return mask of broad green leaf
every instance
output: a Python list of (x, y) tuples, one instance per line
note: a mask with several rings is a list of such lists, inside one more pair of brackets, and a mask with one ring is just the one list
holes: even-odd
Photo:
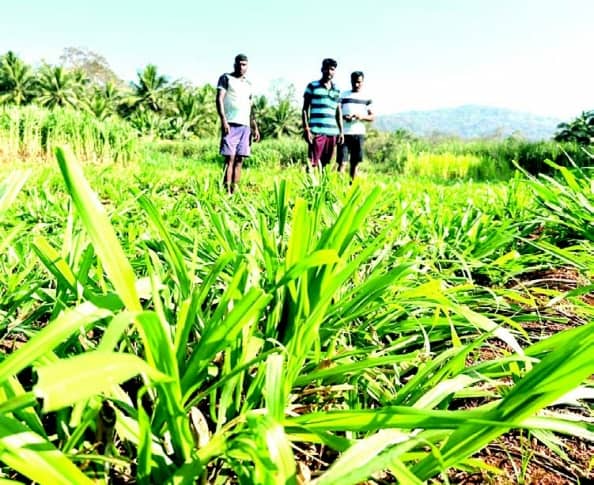
[(45, 484), (60, 485), (85, 484), (91, 485), (95, 483), (87, 477), (62, 453), (57, 449), (50, 442), (31, 431), (21, 423), (9, 417), (0, 414), (0, 460), (14, 470), (25, 476), (34, 482)]
[(385, 450), (397, 443), (408, 441), (410, 435), (397, 430), (386, 429), (378, 432), (369, 437), (356, 442), (333, 463), (331, 467), (314, 482), (317, 485), (355, 485), (364, 481), (376, 472), (381, 471), (392, 465), (398, 468), (401, 476), (406, 475), (408, 482), (400, 483), (421, 484), (421, 481), (410, 472), (406, 473), (406, 467), (393, 455), (382, 454)]
[(39, 378), (38, 384), (34, 387), (34, 392), (38, 397), (43, 399), (43, 408), (44, 412), (54, 411), (74, 404), (79, 401), (108, 391), (115, 386), (139, 374), (145, 374), (152, 382), (163, 382), (169, 378), (160, 373), (135, 355), (100, 351), (90, 351), (77, 356), (60, 360), (53, 364), (40, 367), (37, 370)]
[(282, 354), (274, 354), (269, 356), (266, 362), (266, 381), (265, 386), (266, 406), (270, 414), (275, 420), (280, 421), (283, 419), (285, 411), (288, 390), (284, 378), (284, 358)]
[(51, 351), (74, 332), (100, 319), (109, 317), (111, 313), (106, 310), (97, 308), (91, 303), (86, 302), (73, 309), (65, 311), (53, 321), (41, 330), (19, 349), (8, 356), (0, 365), (0, 383), (11, 376), (16, 374), (26, 367), (32, 364), (38, 359)]

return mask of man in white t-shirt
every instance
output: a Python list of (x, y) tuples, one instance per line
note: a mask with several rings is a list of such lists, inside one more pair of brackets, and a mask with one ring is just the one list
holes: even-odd
[(259, 140), (260, 136), (252, 110), (252, 85), (246, 77), (248, 59), (243, 53), (235, 56), (234, 69), (233, 73), (226, 73), (220, 76), (217, 85), (216, 107), (221, 121), (221, 141), (220, 152), (225, 158), (224, 183), (228, 192), (233, 193), (240, 179), (243, 159), (250, 155), (250, 136), (255, 141)]
[(344, 125), (344, 143), (339, 147), (337, 159), (338, 163), (338, 172), (342, 171), (346, 160), (350, 160), (350, 172), (351, 180), (355, 179), (358, 164), (363, 160), (363, 149), (366, 130), (365, 122), (371, 122), (374, 118), (371, 99), (367, 98), (361, 91), (364, 79), (364, 74), (360, 71), (356, 71), (351, 74), (351, 83), (352, 89), (341, 94), (340, 100)]

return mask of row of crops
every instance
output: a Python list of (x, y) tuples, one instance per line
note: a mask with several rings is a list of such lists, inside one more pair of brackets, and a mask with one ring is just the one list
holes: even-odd
[[(214, 136), (201, 137), (189, 136), (182, 140), (156, 140), (140, 136), (130, 125), (115, 116), (99, 119), (89, 113), (68, 108), (47, 109), (36, 106), (0, 106), (0, 162), (10, 163), (35, 160), (53, 163), (55, 147), (69, 145), (79, 160), (92, 163), (116, 161), (124, 163), (152, 158), (156, 155), (191, 158), (206, 162), (221, 161), (218, 154), (219, 140)], [(444, 137), (418, 138), (406, 132), (383, 133), (372, 129), (366, 141), (366, 156), (376, 169), (388, 174), (396, 172), (407, 177), (421, 177), (442, 180), (508, 180), (513, 174), (516, 165), (531, 173), (548, 172), (546, 159), (565, 166), (569, 157), (577, 166), (588, 166), (592, 156), (577, 142), (530, 141), (513, 137), (503, 139), (465, 140)], [(306, 144), (298, 137), (285, 136), (266, 140), (253, 146), (252, 155), (245, 164), (252, 166), (259, 166), (305, 164), (307, 157)]]
[(512, 429), (530, 434), (567, 465), (559, 474), (573, 480), (591, 476), (588, 465), (571, 463), (565, 439), (594, 442), (591, 405), (594, 369), (591, 295), (594, 194), (589, 170), (552, 166), (552, 176), (532, 176), (518, 171), (507, 184), (472, 183), (440, 184), (367, 172), (353, 187), (335, 173), (307, 175), (298, 167), (254, 166), (245, 174), (241, 191), (230, 198), (220, 189), (220, 166), (176, 158), (143, 159), (142, 163), (79, 165), (72, 153), (58, 149), (57, 163), (3, 168), (0, 189), (0, 346), (0, 474), (8, 482), (71, 483), (282, 483), (355, 484), (370, 479), (412, 484), (446, 478), (454, 470), (498, 473), (476, 453)]

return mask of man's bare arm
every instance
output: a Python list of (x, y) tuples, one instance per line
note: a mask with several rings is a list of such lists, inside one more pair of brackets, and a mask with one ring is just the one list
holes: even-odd
[(230, 129), (224, 111), (224, 99), (226, 95), (226, 90), (219, 88), (217, 89), (216, 104), (217, 112), (219, 116), (221, 123), (222, 129), (224, 134), (228, 134)]
[(302, 110), (302, 123), (304, 138), (308, 143), (312, 143), (313, 139), (311, 131), (309, 127), (309, 115), (311, 104), (311, 96), (305, 93), (304, 100)]

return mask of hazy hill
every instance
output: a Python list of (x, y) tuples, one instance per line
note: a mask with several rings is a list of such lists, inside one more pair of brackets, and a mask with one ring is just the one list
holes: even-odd
[(374, 124), (376, 128), (382, 131), (393, 131), (400, 128), (418, 135), (447, 134), (454, 135), (464, 138), (487, 137), (504, 137), (515, 133), (532, 140), (545, 139), (550, 139), (555, 132), (558, 124), (564, 120), (506, 109), (474, 105), (465, 105), (460, 107), (421, 111), (410, 111), (387, 115), (378, 115)]

